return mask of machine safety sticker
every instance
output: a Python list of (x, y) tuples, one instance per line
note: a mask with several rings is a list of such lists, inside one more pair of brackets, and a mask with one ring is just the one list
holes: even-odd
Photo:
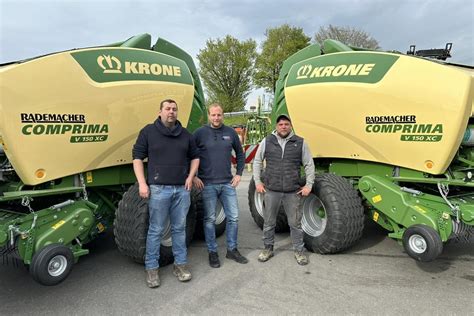
[(378, 212), (374, 212), (373, 216), (373, 220), (376, 222), (377, 222), (379, 217), (379, 213)]
[(382, 199), (381, 195), (377, 195), (373, 197), (372, 198), (372, 202), (375, 203), (380, 203), (378, 202), (382, 201)]
[(86, 179), (87, 183), (92, 183), (93, 181), (93, 179), (92, 172), (88, 171), (87, 173), (86, 171)]
[(101, 223), (99, 222), (96, 227), (97, 227), (99, 233), (103, 233), (101, 232), (105, 231), (105, 226)]

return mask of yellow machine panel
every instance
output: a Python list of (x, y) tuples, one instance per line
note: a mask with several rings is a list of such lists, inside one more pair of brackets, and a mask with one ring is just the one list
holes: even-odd
[[(458, 149), (466, 129), (469, 116), (473, 115), (473, 78), (467, 72), (441, 64), (412, 57), (385, 53), (365, 52), (345, 52), (315, 57), (296, 64), (290, 70), (286, 83), (285, 94), (288, 110), (296, 132), (308, 141), (314, 157), (346, 158), (379, 162), (414, 169), (433, 174), (442, 174), (449, 165)], [(369, 62), (375, 54), (379, 61)], [(381, 69), (378, 62), (386, 64)], [(331, 63), (338, 60), (339, 64)]]
[(185, 127), (190, 115), (194, 92), (193, 82), (189, 70), (183, 62), (170, 56), (155, 52), (129, 48), (96, 48), (59, 53), (6, 67), (0, 69), (0, 129), (4, 149), (11, 163), (24, 183), (31, 185), (77, 173), (105, 167), (131, 163), (131, 150), (140, 129), (157, 118), (161, 99), (171, 98), (177, 101), (179, 109), (178, 118)]

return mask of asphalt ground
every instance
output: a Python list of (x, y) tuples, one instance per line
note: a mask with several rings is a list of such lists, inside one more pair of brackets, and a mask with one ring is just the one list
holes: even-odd
[(433, 263), (419, 263), (410, 258), (398, 243), (388, 238), (383, 230), (368, 221), (361, 241), (349, 250), (337, 255), (309, 254), (310, 263), (306, 266), (298, 266), (294, 260), (289, 233), (276, 234), (275, 257), (265, 263), (257, 262), (257, 256), (262, 247), (261, 231), (254, 222), (249, 211), (247, 193), (250, 174), (246, 172), (238, 189), (240, 212), (239, 235), (239, 249), (250, 261), (246, 266), (225, 259), (225, 235), (218, 238), (219, 250), (222, 266), (216, 269), (209, 267), (205, 242), (194, 240), (188, 250), (188, 258), (194, 279), (187, 283), (180, 283), (172, 273), (172, 265), (160, 268), (161, 286), (155, 289), (146, 288), (144, 266), (133, 262), (119, 253), (110, 232), (89, 244), (91, 253), (81, 258), (65, 281), (57, 286), (49, 287), (39, 285), (33, 281), (24, 267), (0, 266), (0, 315), (161, 315), (204, 314), (210, 315), (243, 314), (293, 314), (316, 315), (370, 314), (385, 315), (405, 314), (430, 315), (472, 315), (474, 311), (474, 243), (447, 243), (442, 255)]

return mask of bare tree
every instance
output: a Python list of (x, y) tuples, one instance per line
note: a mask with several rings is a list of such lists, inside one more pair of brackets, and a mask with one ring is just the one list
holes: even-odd
[(337, 40), (347, 45), (363, 48), (370, 49), (380, 49), (378, 41), (365, 31), (357, 29), (353, 27), (346, 27), (334, 26), (330, 24), (329, 26), (325, 27), (320, 27), (319, 31), (315, 35), (315, 40), (321, 45), (325, 39), (332, 39)]

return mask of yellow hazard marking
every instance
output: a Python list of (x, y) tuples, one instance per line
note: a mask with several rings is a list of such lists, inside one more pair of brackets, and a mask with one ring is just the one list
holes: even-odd
[(86, 172), (86, 179), (87, 183), (92, 183), (93, 181), (92, 172), (88, 171), (90, 172)]
[(379, 217), (379, 213), (378, 212), (374, 212), (373, 216), (373, 220), (377, 222)]
[(54, 225), (53, 224), (52, 229), (56, 230), (57, 229), (62, 226), (62, 225), (66, 223), (64, 220), (62, 220), (60, 221)]
[(419, 206), (417, 205), (413, 207), (415, 208), (415, 209), (420, 212), (424, 214), (426, 213), (426, 210), (425, 210)]
[(377, 195), (373, 197), (372, 200), (373, 203), (378, 203), (378, 202), (382, 201), (382, 199), (381, 195)]

